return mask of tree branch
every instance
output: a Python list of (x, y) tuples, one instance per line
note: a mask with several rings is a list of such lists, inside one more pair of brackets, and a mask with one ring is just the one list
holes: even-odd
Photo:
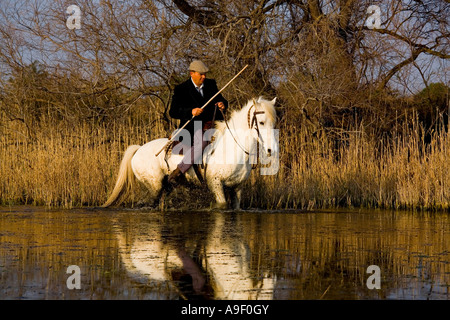
[(425, 52), (431, 55), (433, 55), (443, 59), (450, 59), (450, 55), (446, 54), (446, 53), (434, 50), (430, 48), (425, 45), (415, 43), (406, 37), (398, 34), (392, 31), (385, 29), (375, 29), (377, 28), (372, 29), (365, 26), (362, 28), (365, 30), (376, 32), (382, 34), (387, 34), (395, 38), (407, 43), (409, 45), (415, 48), (421, 52)]
[(414, 50), (412, 53), (411, 57), (408, 58), (393, 67), (380, 82), (378, 86), (378, 90), (384, 89), (384, 88), (392, 77), (400, 70), (405, 66), (415, 61), (420, 54), (420, 53), (425, 52), (425, 49), (421, 48), (422, 49)]
[(308, 0), (308, 2), (309, 12), (314, 20), (319, 20), (323, 14), (319, 1), (320, 0)]

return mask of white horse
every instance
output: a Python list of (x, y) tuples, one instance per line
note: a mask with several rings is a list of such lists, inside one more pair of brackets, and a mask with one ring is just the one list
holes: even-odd
[[(210, 191), (214, 194), (216, 203), (214, 207), (223, 209), (228, 207), (224, 188), (230, 191), (230, 198), (233, 209), (240, 209), (242, 183), (249, 177), (258, 152), (258, 145), (263, 152), (258, 153), (263, 162), (272, 161), (278, 154), (278, 137), (274, 128), (276, 120), (275, 102), (276, 98), (271, 101), (259, 97), (258, 99), (251, 99), (241, 110), (233, 112), (227, 121), (216, 121), (213, 142), (206, 147), (203, 153), (204, 168), (199, 170)], [(132, 145), (127, 148), (123, 157), (115, 186), (110, 196), (102, 207), (106, 207), (116, 204), (120, 204), (134, 188), (134, 178), (144, 184), (149, 191), (150, 199), (156, 206), (164, 193), (168, 175), (181, 161), (184, 155), (174, 154), (167, 158), (165, 150), (157, 156), (156, 155), (168, 142), (168, 138), (161, 138), (148, 142), (142, 146)], [(200, 186), (201, 182), (192, 166), (185, 174), (187, 181)]]

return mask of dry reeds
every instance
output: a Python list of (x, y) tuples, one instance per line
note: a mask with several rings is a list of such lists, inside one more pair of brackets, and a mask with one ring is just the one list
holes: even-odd
[(297, 129), (280, 139), (280, 170), (276, 176), (266, 177), (253, 176), (244, 202), (250, 205), (259, 205), (264, 208), (275, 209), (295, 208), (302, 209), (318, 209), (342, 207), (353, 207), (404, 209), (450, 210), (450, 133), (443, 128), (431, 133), (430, 143), (425, 143), (425, 133), (418, 120), (413, 120), (409, 123), (405, 123), (400, 135), (395, 133), (391, 136), (379, 140), (370, 136), (361, 128), (351, 131), (342, 132), (339, 146), (325, 135), (325, 130), (316, 131), (313, 135), (305, 126)]
[[(280, 169), (277, 175), (261, 177), (256, 169), (245, 186), (242, 207), (258, 207), (268, 209), (310, 209), (344, 207), (350, 206), (376, 208), (450, 210), (450, 141), (449, 132), (443, 129), (432, 132), (430, 142), (424, 143), (425, 134), (417, 120), (404, 125), (401, 135), (397, 134), (378, 140), (365, 133), (362, 127), (351, 131), (342, 131), (338, 146), (323, 129), (312, 131), (306, 126), (280, 129)], [(0, 128), (0, 204), (29, 204), (66, 207), (102, 205), (113, 188), (123, 153), (130, 144), (141, 144), (165, 134), (161, 129), (156, 133), (150, 133), (147, 127), (128, 121), (107, 127), (96, 124), (67, 125), (44, 118), (32, 141), (27, 138), (23, 124), (16, 121), (2, 121)]]
[(0, 189), (0, 204), (30, 204), (52, 206), (60, 206), (68, 208), (76, 206), (92, 206), (100, 204), (105, 201), (109, 188), (114, 184), (116, 172), (119, 166), (122, 153), (132, 141), (139, 141), (143, 142), (149, 138), (143, 128), (122, 125), (109, 128), (86, 124), (60, 127), (55, 123), (49, 122), (37, 132), (34, 141), (30, 141), (20, 133), (20, 124), (14, 123), (8, 128), (7, 133), (0, 136), (0, 170), (1, 174)]

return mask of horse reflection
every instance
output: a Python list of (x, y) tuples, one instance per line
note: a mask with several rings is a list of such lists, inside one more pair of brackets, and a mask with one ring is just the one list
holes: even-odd
[(189, 299), (232, 299), (237, 300), (272, 299), (275, 280), (266, 274), (252, 270), (250, 263), (251, 255), (248, 246), (244, 243), (240, 229), (233, 216), (222, 213), (209, 213), (205, 215), (192, 215), (187, 219), (162, 219), (159, 229), (155, 227), (155, 223), (143, 223), (139, 220), (139, 225), (126, 228), (118, 227), (118, 235), (121, 257), (127, 270), (132, 277), (137, 280), (159, 290), (163, 299), (172, 299), (178, 297)]

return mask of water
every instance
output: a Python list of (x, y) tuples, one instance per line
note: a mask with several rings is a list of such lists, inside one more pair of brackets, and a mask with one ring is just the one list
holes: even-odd
[[(282, 299), (287, 300), (310, 299), (449, 299), (450, 271), (450, 231), (448, 214), (375, 211), (293, 212), (263, 212), (259, 211), (227, 212), (210, 211), (184, 212), (169, 211), (164, 213), (147, 210), (109, 210), (91, 209), (57, 210), (21, 206), (0, 208), (0, 299)], [(369, 289), (366, 282), (375, 283), (366, 269), (372, 265), (379, 266), (380, 289)], [(67, 284), (74, 284), (76, 273), (67, 273), (68, 266), (78, 265), (80, 289), (69, 289)]]

